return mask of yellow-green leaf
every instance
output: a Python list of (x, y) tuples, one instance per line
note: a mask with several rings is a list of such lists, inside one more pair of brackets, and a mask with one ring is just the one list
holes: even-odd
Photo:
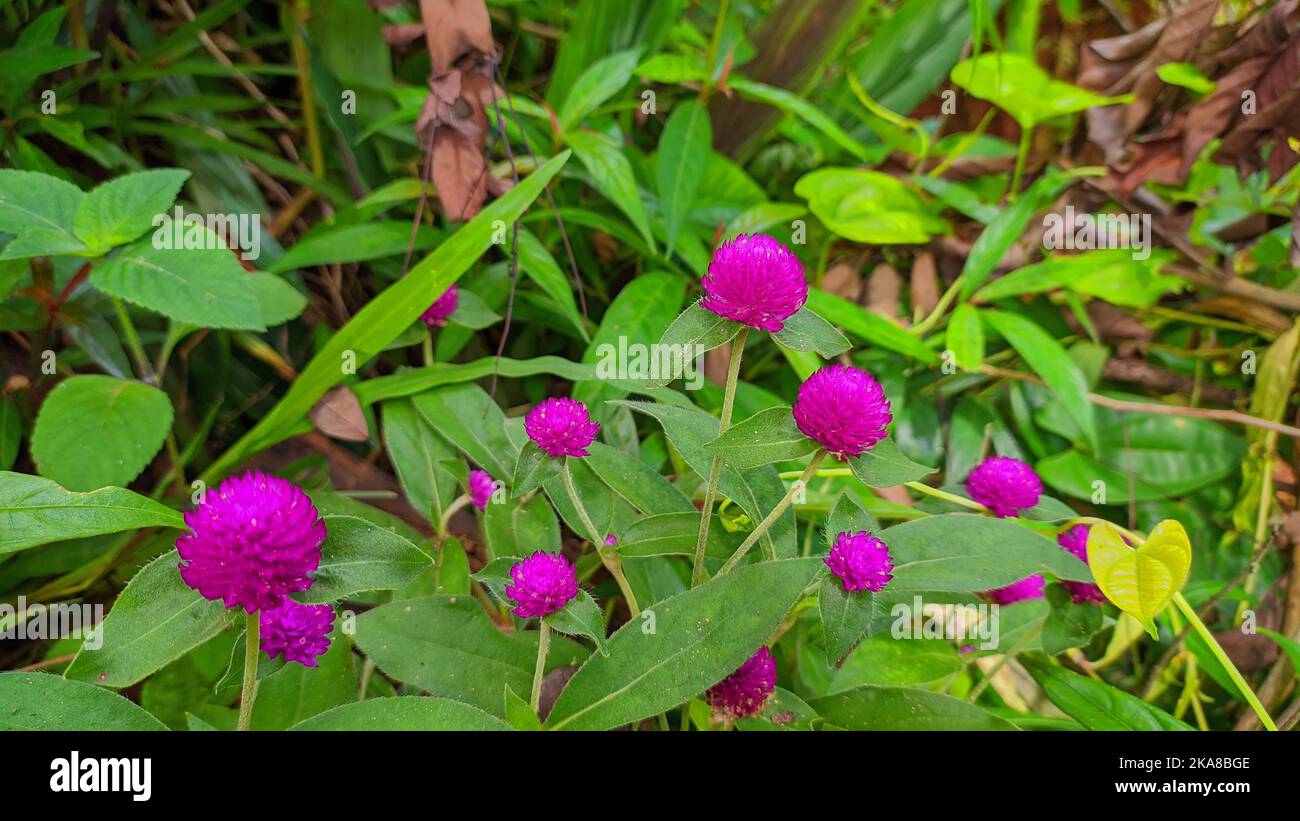
[(1088, 562), (1097, 583), (1107, 598), (1123, 611), (1135, 617), (1153, 637), (1157, 636), (1153, 619), (1181, 588), (1186, 580), (1191, 562), (1191, 545), (1183, 525), (1174, 520), (1165, 520), (1156, 526), (1145, 543), (1135, 549), (1126, 543), (1116, 528), (1108, 524), (1094, 525), (1090, 530), (1087, 548)]

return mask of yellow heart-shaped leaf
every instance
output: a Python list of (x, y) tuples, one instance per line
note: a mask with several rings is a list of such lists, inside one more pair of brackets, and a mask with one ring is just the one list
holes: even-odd
[(1105, 523), (1093, 525), (1090, 529), (1087, 546), (1088, 563), (1096, 582), (1108, 599), (1120, 609), (1136, 618), (1153, 637), (1158, 637), (1153, 620), (1185, 583), (1191, 562), (1191, 545), (1183, 525), (1174, 520), (1165, 520), (1154, 528), (1146, 542), (1136, 549), (1129, 546), (1115, 527)]

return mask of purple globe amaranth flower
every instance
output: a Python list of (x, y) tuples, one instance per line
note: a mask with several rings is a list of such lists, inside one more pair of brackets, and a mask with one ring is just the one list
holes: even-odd
[(828, 451), (841, 457), (854, 458), (869, 450), (888, 435), (886, 429), (892, 420), (891, 406), (879, 383), (866, 371), (850, 366), (836, 364), (821, 368), (801, 384), (792, 411), (799, 430), (816, 441)]
[(777, 333), (783, 329), (785, 320), (797, 312), (808, 299), (808, 287), (802, 263), (792, 251), (776, 239), (766, 234), (741, 234), (717, 249), (702, 280), (704, 295), (699, 306), (720, 316), (752, 327)]
[(1043, 490), (1042, 482), (1032, 468), (1024, 462), (1006, 456), (995, 456), (986, 459), (971, 471), (966, 483), (967, 492), (973, 500), (988, 507), (998, 519), (1016, 516), (1020, 511), (1034, 507), (1038, 502)]
[(468, 486), (471, 499), (474, 506), (480, 510), (485, 510), (487, 505), (495, 491), (495, 483), (490, 474), (480, 469), (475, 469), (469, 473)]
[(601, 426), (590, 419), (587, 407), (581, 402), (570, 398), (554, 397), (545, 400), (534, 407), (525, 417), (525, 429), (529, 438), (551, 457), (571, 456), (584, 457), (588, 455), (587, 449), (595, 439)]
[(512, 566), (509, 572), (512, 583), (505, 586), (505, 594), (517, 604), (512, 612), (519, 618), (543, 617), (561, 609), (578, 594), (578, 585), (574, 568), (562, 555), (537, 551)]
[(430, 326), (445, 326), (449, 318), (456, 310), (459, 303), (458, 288), (457, 284), (453, 284), (434, 301), (420, 316), (421, 321)]
[(618, 543), (618, 539), (614, 534), (610, 534), (605, 537), (604, 542), (605, 547), (616, 547)]
[(767, 646), (763, 646), (735, 671), (706, 692), (706, 699), (714, 711), (715, 717), (721, 720), (750, 717), (762, 711), (775, 688), (777, 677), (776, 662)]
[(183, 580), (207, 599), (222, 600), (227, 608), (244, 608), (248, 613), (278, 607), (289, 594), (307, 589), (312, 583), (310, 575), (319, 565), (326, 527), (314, 505), (302, 490), (285, 479), (254, 471), (230, 478), (206, 493), (202, 505), (183, 516), (190, 531), (175, 542), (181, 559), (179, 566)]
[(287, 598), (279, 607), (260, 611), (259, 616), (261, 636), (261, 649), (272, 658), (281, 657), (287, 662), (296, 662), (308, 667), (317, 667), (317, 658), (328, 650), (330, 633), (335, 619), (333, 608), (327, 604), (317, 605), (304, 605)]
[(992, 598), (994, 602), (1000, 605), (1008, 605), (1022, 601), (1043, 598), (1045, 581), (1042, 575), (1035, 574), (1003, 587), (988, 591), (987, 595)]
[[(1086, 525), (1079, 524), (1059, 534), (1057, 538), (1058, 545), (1087, 565), (1087, 540), (1090, 528)], [(1088, 602), (1104, 603), (1107, 599), (1097, 584), (1062, 580), (1061, 584), (1071, 594), (1073, 602), (1077, 604)]]
[(855, 533), (843, 532), (839, 533), (833, 546), (824, 562), (841, 581), (845, 590), (849, 592), (865, 590), (878, 592), (885, 587), (892, 578), (893, 562), (888, 546), (883, 541), (867, 532), (863, 531)]

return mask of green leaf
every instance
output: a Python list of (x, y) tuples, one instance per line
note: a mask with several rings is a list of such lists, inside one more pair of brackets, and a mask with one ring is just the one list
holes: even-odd
[(676, 512), (695, 512), (695, 506), (683, 492), (640, 459), (596, 440), (589, 448), (589, 455), (584, 461), (587, 467), (619, 496), (644, 514)]
[(162, 447), (173, 421), (171, 402), (162, 391), (144, 384), (100, 375), (77, 375), (64, 380), (46, 398), (40, 409), (31, 439), (31, 454), (40, 473), (72, 490), (91, 490), (108, 486), (127, 485), (139, 475)]
[(930, 364), (936, 363), (940, 360), (936, 353), (926, 346), (910, 331), (902, 328), (886, 319), (842, 298), (818, 289), (810, 289), (807, 307), (834, 324), (874, 345), (879, 346)]
[[(440, 597), (393, 602), (364, 612), (357, 618), (355, 641), (385, 674), (437, 696), (467, 703), (500, 717), (503, 713), (502, 686), (509, 686), (517, 692), (529, 692), (537, 650), (537, 631), (502, 634), (488, 619), (481, 604), (469, 597)], [(579, 644), (554, 636), (547, 659), (547, 669), (580, 663), (586, 654)]]
[(1030, 656), (1019, 659), (1054, 704), (1089, 730), (1176, 730), (1191, 731), (1190, 726), (1138, 698), (1108, 684), (1075, 673), (1041, 659)]
[(180, 513), (153, 500), (119, 487), (107, 487), (87, 493), (72, 492), (47, 479), (20, 473), (0, 472), (0, 555), (47, 543), (150, 527), (184, 528), (184, 520)]
[(250, 311), (248, 306), (258, 304), (255, 287), (234, 254), (224, 249), (223, 244), (204, 227), (201, 232), (217, 245), (206, 244), (204, 248), (156, 248), (151, 240), (142, 241), (122, 249), (111, 258), (95, 266), (90, 277), (91, 283), (101, 291), (179, 321), (203, 327), (236, 329), (265, 330), (260, 311)]
[(1092, 581), (1088, 567), (1057, 546), (1055, 542), (1014, 521), (966, 513), (951, 513), (931, 516), (891, 527), (878, 534), (889, 546), (895, 564), (894, 577), (886, 588), (887, 592), (920, 591), (980, 592), (1003, 586), (1037, 573), (1046, 572), (1066, 581)]
[(1052, 118), (1089, 109), (1133, 101), (1132, 95), (1104, 97), (1054, 78), (1041, 68), (1031, 56), (1016, 53), (988, 52), (959, 63), (951, 71), (952, 81), (975, 97), (991, 102), (1009, 113), (1022, 127), (1027, 129)]
[(630, 80), (639, 58), (641, 49), (630, 49), (612, 54), (589, 65), (574, 83), (559, 110), (558, 119), (559, 131), (565, 132), (580, 124), (585, 117), (623, 88)]
[(692, 98), (675, 106), (666, 123), (658, 144), (657, 163), (658, 189), (667, 237), (666, 254), (671, 255), (682, 223), (693, 204), (703, 176), (712, 142), (712, 131), (707, 108), (696, 99)]
[(821, 565), (818, 558), (770, 561), (742, 567), (729, 574), (655, 604), (649, 612), (657, 623), (653, 632), (641, 629), (646, 615), (627, 623), (609, 639), (609, 656), (592, 656), (568, 683), (547, 719), (549, 729), (592, 730), (610, 729), (661, 713), (698, 695), (739, 667), (771, 635)]
[(609, 655), (604, 630), (604, 621), (603, 614), (595, 601), (585, 590), (579, 589), (577, 596), (559, 610), (542, 618), (554, 630), (569, 635), (584, 636), (593, 640), (602, 655)]
[(1137, 618), (1154, 638), (1158, 638), (1153, 619), (1183, 587), (1191, 565), (1192, 549), (1186, 532), (1181, 523), (1171, 519), (1161, 522), (1153, 528), (1145, 542), (1135, 549), (1127, 544), (1117, 529), (1108, 523), (1096, 523), (1089, 529), (1087, 549), (1088, 562), (1098, 585), (1109, 600), (1121, 610)]
[(960, 294), (962, 300), (968, 300), (990, 275), (1014, 242), (1021, 238), (1034, 215), (1051, 204), (1063, 189), (1076, 179), (1098, 173), (1098, 169), (1083, 167), (1064, 172), (1049, 171), (1039, 178), (1010, 205), (991, 221), (974, 243), (964, 265), (960, 276), (962, 283)]
[(253, 730), (283, 730), (308, 718), (356, 700), (358, 688), (357, 675), (354, 665), (351, 643), (337, 622), (329, 637), (330, 644), (326, 653), (317, 658), (317, 667), (309, 667), (295, 663), (286, 664), (259, 683), (251, 724)]
[(305, 236), (267, 267), (270, 272), (279, 273), (318, 265), (368, 261), (404, 255), (408, 249), (423, 251), (434, 247), (447, 238), (444, 234), (422, 225), (414, 234), (409, 220), (391, 220), (371, 223), (350, 224), (318, 229)]
[(1043, 650), (1049, 655), (1056, 655), (1069, 649), (1085, 646), (1103, 626), (1103, 614), (1101, 608), (1090, 602), (1075, 604), (1069, 591), (1060, 585), (1052, 584), (1047, 587), (1046, 596), (1051, 608), (1043, 626), (1041, 640)]
[(16, 235), (0, 256), (9, 259), (65, 253), (77, 253), (87, 250), (72, 232), (80, 205), (85, 196), (76, 186), (55, 177), (40, 173), (0, 168), (0, 232)]
[(829, 724), (849, 730), (948, 730), (1007, 731), (1015, 729), (1014, 725), (975, 706), (946, 695), (915, 688), (866, 685), (813, 700), (809, 704)]
[(984, 331), (978, 310), (969, 304), (964, 303), (957, 306), (949, 318), (946, 333), (946, 347), (953, 352), (956, 365), (965, 371), (977, 371), (983, 364), (985, 345)]
[(45, 673), (0, 672), (0, 700), (5, 706), (0, 712), (0, 730), (46, 730), (83, 731), (89, 728), (102, 731), (166, 730), (166, 726), (136, 704), (117, 694), (92, 685)]
[(530, 231), (521, 228), (519, 232), (519, 264), (521, 269), (540, 286), (560, 307), (564, 315), (585, 341), (590, 341), (585, 321), (579, 311), (575, 300), (573, 285), (547, 249)]
[(836, 234), (859, 243), (886, 245), (927, 242), (933, 236), (947, 231), (946, 223), (928, 211), (924, 202), (911, 188), (896, 178), (882, 172), (853, 168), (820, 168), (801, 177), (794, 187), (795, 194), (807, 200), (812, 211), (825, 226)]
[(289, 730), (300, 731), (504, 731), (511, 729), (505, 722), (475, 707), (448, 699), (416, 696), (379, 697), (338, 706), (292, 725)]
[(850, 348), (850, 343), (834, 326), (805, 306), (785, 321), (782, 330), (772, 335), (774, 340), (785, 347), (797, 351), (813, 351), (827, 359), (837, 356)]
[(529, 440), (520, 450), (516, 465), (512, 475), (512, 497), (518, 498), (533, 491), (560, 474), (563, 464), (560, 459), (549, 456), (533, 441)]
[(1056, 340), (1033, 321), (1017, 314), (986, 309), (981, 316), (1002, 336), (1060, 399), (1082, 432), (1086, 441), (1096, 450), (1098, 446), (1098, 436), (1087, 381), (1079, 367), (1060, 344)]
[(504, 430), (505, 417), (500, 408), (487, 392), (475, 384), (461, 384), (425, 392), (414, 397), (413, 402), (416, 410), (426, 423), (494, 477), (512, 477), (518, 457), (517, 451)]
[(517, 694), (507, 685), (505, 689), (505, 714), (506, 721), (512, 729), (523, 731), (539, 731), (543, 729), (540, 719), (527, 700)]
[(796, 695), (780, 687), (776, 687), (761, 713), (756, 716), (736, 720), (736, 729), (744, 731), (805, 731), (818, 729), (822, 723), (819, 715), (805, 702)]
[(159, 220), (173, 203), (190, 172), (179, 169), (156, 169), (129, 174), (109, 181), (90, 191), (80, 202), (75, 217), (75, 233), (93, 254), (101, 254), (113, 247), (133, 241), (160, 224)]
[(1156, 68), (1156, 74), (1165, 83), (1185, 88), (1197, 95), (1205, 96), (1211, 93), (1217, 88), (1215, 82), (1206, 77), (1199, 67), (1192, 63), (1180, 62), (1173, 62), (1163, 64)]
[(655, 253), (656, 248), (630, 162), (624, 154), (620, 145), (612, 138), (600, 133), (579, 130), (566, 133), (565, 140), (591, 176), (597, 190), (623, 212), (637, 229), (647, 246)]
[(418, 546), (403, 536), (364, 519), (345, 515), (327, 515), (323, 517), (327, 530), (327, 536), (322, 546), (322, 556), (311, 587), (294, 597), (303, 603), (323, 603), (337, 601), (362, 592), (397, 589), (406, 585), (420, 573), (433, 567), (433, 559)]
[(732, 75), (728, 80), (728, 87), (747, 99), (765, 103), (803, 120), (859, 160), (868, 160), (872, 151), (838, 126), (833, 119), (822, 112), (818, 107), (799, 96), (784, 89), (752, 81), (738, 75)]
[(407, 500), (430, 524), (436, 524), (456, 493), (455, 482), (452, 476), (438, 467), (439, 462), (456, 456), (454, 448), (419, 417), (409, 399), (393, 399), (382, 404), (383, 436), (385, 448)]
[[(659, 403), (632, 401), (611, 402), (654, 417), (662, 426), (669, 440), (692, 470), (703, 479), (710, 475), (712, 459), (706, 444), (718, 437), (720, 424), (716, 418), (699, 409)], [(737, 504), (753, 522), (761, 521), (785, 496), (787, 489), (774, 467), (766, 466), (741, 472), (724, 463), (719, 479), (719, 491)], [(795, 519), (792, 511), (787, 510), (762, 538), (769, 541), (778, 556), (794, 555)]]
[(503, 503), (489, 503), (483, 515), (483, 528), (485, 541), (491, 557), (525, 556), (538, 549), (550, 549), (560, 544), (559, 522), (554, 511), (543, 496), (536, 495), (525, 503), (519, 499), (511, 499)]
[[(666, 555), (693, 555), (699, 534), (701, 513), (697, 511), (654, 514), (641, 517), (626, 528), (619, 536), (618, 552), (625, 557), (661, 556)], [(706, 546), (706, 556), (723, 560), (731, 556), (741, 542), (715, 521), (711, 525)]]
[(13, 466), (17, 458), (21, 444), (22, 434), (22, 419), (17, 407), (11, 400), (0, 398), (0, 471), (7, 471)]
[(790, 407), (778, 407), (764, 410), (734, 425), (723, 434), (706, 445), (707, 449), (728, 464), (742, 470), (782, 461), (796, 460), (817, 450), (820, 446), (798, 429)]
[[(350, 358), (358, 368), (382, 351), (418, 318), (429, 305), (429, 293), (439, 294), (446, 290), (491, 246), (494, 222), (512, 223), (541, 192), (569, 158), (567, 151), (548, 161), (504, 195), (483, 208), (475, 218), (463, 226), (405, 276), (373, 298), (338, 331), (302, 371), (280, 402), (203, 473), (205, 482), (225, 475), (251, 454), (282, 439), (305, 418), (308, 412), (327, 390), (344, 379), (345, 371), (340, 365)], [(505, 476), (508, 469), (493, 475)]]
[(102, 637), (102, 646), (92, 650), (84, 644), (65, 673), (68, 678), (115, 688), (126, 687), (143, 679), (234, 624), (243, 613), (225, 609), (221, 601), (209, 601), (186, 585), (179, 574), (179, 555), (173, 550), (149, 563), (131, 579), (96, 632), (97, 637)]
[(744, 328), (740, 323), (720, 316), (702, 307), (697, 301), (684, 310), (667, 328), (658, 343), (670, 351), (680, 351), (682, 355), (669, 358), (672, 374), (660, 374), (658, 379), (650, 381), (660, 386), (665, 385), (680, 376), (694, 364), (688, 365), (687, 360), (728, 343)]
[(279, 325), (299, 316), (307, 305), (307, 298), (286, 281), (277, 275), (259, 271), (254, 271), (246, 274), (247, 283), (251, 286), (260, 309), (261, 323), (268, 328)]
[(875, 446), (860, 456), (849, 459), (848, 463), (855, 476), (870, 487), (878, 488), (891, 487), (913, 481), (917, 481), (934, 472), (934, 468), (927, 467), (911, 460), (903, 454), (892, 436), (879, 442)]

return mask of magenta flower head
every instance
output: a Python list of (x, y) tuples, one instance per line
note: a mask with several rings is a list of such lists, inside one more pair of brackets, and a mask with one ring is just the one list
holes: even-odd
[(545, 400), (534, 407), (525, 417), (525, 429), (529, 438), (551, 457), (571, 456), (584, 457), (588, 455), (587, 449), (595, 439), (601, 426), (590, 419), (587, 407), (581, 402), (568, 398), (553, 397)]
[(223, 599), (226, 608), (243, 608), (249, 613), (278, 607), (289, 594), (307, 589), (312, 583), (310, 575), (319, 565), (326, 528), (314, 505), (300, 488), (284, 479), (254, 471), (229, 478), (207, 493), (203, 504), (183, 516), (190, 531), (175, 543), (181, 559), (179, 567), (184, 582), (209, 600)]
[(802, 263), (792, 251), (776, 239), (766, 234), (741, 234), (717, 249), (702, 280), (703, 295), (700, 306), (718, 315), (751, 327), (777, 333), (783, 329), (785, 320), (798, 311), (807, 300), (808, 287)]
[[(1057, 538), (1058, 545), (1087, 565), (1087, 540), (1090, 529), (1087, 525), (1079, 524), (1059, 534)], [(1106, 601), (1106, 597), (1097, 585), (1084, 582), (1064, 581), (1060, 583), (1071, 594), (1073, 602), (1077, 604), (1088, 602), (1094, 602), (1101, 603)]]
[(1042, 483), (1033, 469), (1025, 463), (1013, 458), (1002, 456), (996, 456), (985, 459), (971, 472), (966, 483), (967, 491), (973, 500), (988, 507), (998, 519), (1016, 516), (1019, 511), (1035, 507), (1043, 491)]
[(421, 314), (420, 318), (427, 326), (445, 326), (449, 318), (456, 310), (459, 304), (458, 289), (457, 284), (453, 284), (441, 295)]
[(563, 608), (578, 592), (578, 585), (574, 568), (562, 555), (537, 551), (512, 566), (509, 573), (512, 583), (505, 586), (505, 594), (517, 604), (512, 612), (519, 618), (543, 617)]
[(846, 591), (851, 592), (863, 590), (878, 592), (892, 579), (893, 561), (887, 545), (881, 540), (864, 531), (855, 533), (842, 532), (838, 534), (835, 543), (824, 562), (841, 581)]
[(474, 506), (481, 510), (485, 509), (495, 490), (495, 482), (487, 471), (476, 469), (470, 472), (468, 483), (471, 500)]
[(991, 597), (996, 604), (1003, 605), (1009, 605), (1021, 601), (1043, 598), (1045, 581), (1043, 576), (1036, 574), (1003, 587), (988, 591), (987, 595)]
[(706, 692), (706, 699), (713, 709), (715, 717), (720, 720), (749, 717), (761, 712), (774, 691), (777, 679), (776, 662), (769, 649), (764, 645), (734, 672)]
[(847, 458), (856, 457), (869, 450), (886, 437), (886, 429), (892, 420), (891, 406), (878, 382), (866, 371), (850, 366), (836, 364), (818, 369), (800, 387), (792, 410), (799, 430), (816, 441), (829, 452)]
[(317, 667), (317, 657), (325, 653), (329, 646), (329, 636), (336, 616), (330, 605), (304, 605), (287, 598), (279, 607), (261, 611), (259, 615), (261, 638), (261, 649), (272, 658), (280, 657), (289, 662), (296, 662), (308, 667)]
[(605, 537), (604, 542), (605, 547), (616, 547), (618, 543), (618, 539), (614, 534), (610, 534)]

